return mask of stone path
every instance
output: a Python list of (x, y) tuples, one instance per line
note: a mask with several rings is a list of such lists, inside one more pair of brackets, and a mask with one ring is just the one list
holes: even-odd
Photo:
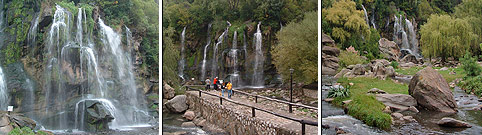
[[(283, 115), (295, 118), (300, 119), (308, 120), (318, 122), (316, 117), (314, 118), (309, 115), (313, 115), (317, 116), (318, 113), (317, 110), (313, 112), (313, 114), (302, 111), (293, 106), (293, 113), (288, 113), (288, 105), (285, 104), (258, 98), (258, 103), (254, 103), (254, 97), (248, 97), (245, 95), (239, 93), (235, 93), (231, 100), (237, 101), (246, 104), (267, 110)], [(301, 123), (280, 117), (258, 110), (255, 111), (255, 117), (281, 125), (281, 127), (284, 127), (301, 135)], [(230, 102), (223, 99), (222, 105), (236, 112), (250, 116), (252, 115), (250, 107), (247, 107)], [(305, 130), (306, 134), (311, 135), (311, 134), (315, 135), (318, 133), (318, 129), (316, 126), (306, 125)], [(218, 97), (211, 96), (203, 93), (202, 97), (207, 100), (219, 104), (220, 100)], [(212, 94), (220, 95), (220, 91), (212, 90), (208, 92)], [(197, 95), (198, 91), (187, 91)], [(228, 95), (225, 93), (225, 98)]]

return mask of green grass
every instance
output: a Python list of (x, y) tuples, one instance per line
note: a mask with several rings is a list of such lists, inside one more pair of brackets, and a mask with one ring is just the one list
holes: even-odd
[(396, 83), (389, 79), (385, 80), (381, 80), (374, 78), (361, 77), (351, 78), (347, 78), (343, 77), (338, 79), (338, 82), (345, 86), (349, 84), (350, 83), (354, 83), (350, 90), (352, 96), (353, 95), (366, 94), (369, 90), (373, 88), (377, 88), (386, 91), (387, 93), (394, 94), (408, 94), (408, 85), (406, 84), (400, 84)]
[(382, 112), (382, 111), (385, 107), (385, 106), (382, 102), (377, 101), (373, 95), (368, 95), (362, 94), (360, 95), (355, 95), (352, 102), (348, 105), (348, 114), (356, 118), (361, 120), (366, 124), (370, 126), (375, 126), (385, 130), (390, 129), (391, 123), (391, 119), (390, 115)]
[(401, 68), (395, 69), (395, 73), (396, 72), (400, 74), (407, 75), (415, 75), (416, 73), (417, 72), (425, 67), (421, 67), (415, 66), (414, 67), (406, 68)]

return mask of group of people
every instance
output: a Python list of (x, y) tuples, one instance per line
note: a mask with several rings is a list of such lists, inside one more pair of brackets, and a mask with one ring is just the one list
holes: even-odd
[[(228, 98), (231, 98), (232, 93), (233, 95), (232, 87), (232, 83), (229, 81), (222, 83), (220, 81), (218, 78), (219, 77), (215, 77), (212, 84), (213, 85), (213, 89), (215, 90), (219, 90), (219, 88), (221, 89), (221, 93), (224, 98), (224, 93), (227, 89)], [(205, 80), (206, 86), (206, 90), (210, 89), (211, 81), (208, 76), (208, 78)], [(221, 84), (220, 86), (218, 85)]]

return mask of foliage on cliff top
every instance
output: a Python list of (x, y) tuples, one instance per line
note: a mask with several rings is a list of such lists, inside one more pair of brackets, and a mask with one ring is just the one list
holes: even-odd
[(318, 77), (318, 70), (317, 66), (318, 62), (317, 52), (318, 48), (317, 27), (317, 12), (307, 12), (303, 20), (299, 22), (292, 22), (287, 25), (283, 30), (277, 33), (277, 37), (279, 40), (279, 44), (273, 46), (272, 51), (273, 58), (273, 62), (276, 67), (277, 71), (281, 74), (286, 83), (289, 79), (290, 73), (289, 69), (292, 68), (294, 69), (293, 76), (294, 80), (303, 82), (307, 84), (317, 81)]
[(179, 51), (174, 43), (174, 39), (173, 38), (174, 34), (174, 30), (172, 27), (168, 27), (168, 28), (163, 30), (163, 35), (162, 33), (163, 39), (162, 47), (163, 55), (162, 68), (163, 80), (164, 80), (172, 86), (174, 87), (179, 86), (179, 78), (177, 75), (177, 62), (179, 59)]

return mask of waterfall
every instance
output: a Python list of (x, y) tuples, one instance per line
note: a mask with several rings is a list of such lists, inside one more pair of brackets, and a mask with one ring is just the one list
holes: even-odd
[(243, 32), (243, 44), (244, 56), (245, 56), (244, 60), (247, 61), (247, 53), (248, 55), (247, 50), (247, 43), (248, 45), (247, 41), (246, 32)]
[(260, 27), (261, 23), (260, 21), (257, 26), (257, 31), (254, 35), (254, 44), (256, 48), (255, 49), (255, 60), (253, 72), (252, 85), (255, 86), (264, 86), (264, 78), (263, 74), (264, 66), (264, 58), (262, 48), (262, 35)]
[(375, 20), (375, 10), (373, 7), (372, 12), (371, 20), (370, 20), (372, 24), (374, 29), (376, 29)]
[[(121, 39), (120, 35), (111, 28), (105, 25), (101, 18), (99, 22), (101, 29), (101, 40), (103, 41), (105, 50), (110, 50), (110, 56), (111, 60), (111, 64), (117, 68), (117, 75), (115, 79), (121, 84), (115, 84), (120, 86), (121, 90), (120, 93), (128, 99), (125, 101), (121, 101), (121, 105), (125, 105), (125, 108), (121, 109), (124, 111), (117, 109), (115, 113), (119, 116), (111, 123), (113, 128), (118, 128), (124, 126), (135, 124), (140, 124), (146, 122), (144, 119), (140, 120), (137, 119), (139, 111), (143, 111), (148, 108), (144, 104), (140, 104), (144, 101), (142, 98), (138, 98), (143, 93), (138, 93), (135, 82), (131, 58), (128, 53), (124, 51), (120, 43)], [(109, 96), (115, 96), (114, 94)]]
[[(403, 22), (403, 18), (400, 14), (400, 17), (394, 16), (395, 19), (394, 24), (394, 34), (393, 41), (394, 41), (400, 46), (400, 50), (407, 53), (415, 55), (417, 58), (420, 57), (418, 49), (418, 41), (416, 38), (416, 33), (412, 24), (408, 19), (405, 19), (405, 26)], [(402, 58), (405, 54), (402, 53)], [(406, 31), (406, 30), (408, 30), (408, 35)]]
[(419, 43), (416, 37), (416, 33), (415, 29), (412, 24), (408, 19), (405, 19), (406, 23), (404, 24), (406, 24), (406, 28), (408, 31), (408, 36), (409, 34), (408, 38), (409, 36), (410, 45), (409, 47), (412, 52), (415, 56), (419, 57), (419, 54), (418, 49)]
[[(143, 111), (147, 109), (141, 95), (137, 91), (130, 54), (123, 48), (129, 48), (121, 45), (122, 37), (111, 28), (104, 24), (103, 20), (99, 17), (99, 37), (101, 45), (95, 45), (91, 38), (90, 31), (85, 29), (86, 23), (82, 21), (86, 19), (85, 10), (79, 8), (75, 27), (71, 27), (73, 20), (72, 14), (57, 4), (56, 9), (51, 27), (47, 37), (46, 52), (47, 65), (44, 71), (45, 82), (43, 86), (46, 91), (46, 106), (44, 115), (48, 116), (55, 117), (40, 121), (48, 130), (64, 130), (73, 129), (84, 130), (85, 118), (87, 107), (83, 102), (88, 101), (96, 101), (103, 105), (108, 112), (115, 118), (109, 124), (109, 128), (114, 129), (123, 129), (127, 126), (146, 123), (149, 116), (147, 113), (142, 114), (137, 112)], [(131, 38), (129, 29), (126, 26), (126, 32), (127, 46), (129, 46)], [(75, 103), (75, 112), (72, 112), (74, 108), (68, 108), (74, 106), (72, 103)], [(75, 34), (71, 28), (76, 28)], [(73, 39), (69, 38), (72, 35), (76, 37)], [(84, 37), (84, 32), (89, 34)], [(76, 123), (71, 123), (74, 119)]]
[[(0, 67), (0, 110), (5, 111), (3, 110), (7, 110), (7, 107), (9, 103), (9, 98), (7, 90), (7, 85), (5, 81), (4, 75), (2, 67)], [(4, 24), (5, 20), (4, 19), (4, 12), (3, 8), (0, 8), (3, 10), (0, 10), (0, 47), (2, 47), (4, 42), (3, 43), (4, 37)], [(3, 6), (3, 0), (2, 1), (0, 4), (0, 7), (4, 7)]]
[(7, 91), (7, 85), (5, 81), (3, 70), (0, 66), (0, 110), (5, 111), (7, 110), (7, 107), (9, 103), (8, 104), (9, 99)]
[(178, 74), (180, 78), (184, 81), (185, 80), (184, 76), (185, 60), (185, 55), (184, 57), (185, 50), (185, 46), (184, 42), (185, 38), (185, 32), (186, 28), (185, 26), (181, 34), (181, 52), (180, 50), (181, 56), (180, 54), (181, 58), (181, 61), (180, 59), (178, 69), (179, 74)]
[(206, 61), (207, 61), (206, 59), (209, 45), (211, 44), (211, 39), (210, 30), (212, 25), (211, 22), (208, 26), (207, 35), (207, 42), (204, 48), (203, 60), (202, 63), (201, 72), (201, 76), (199, 80), (205, 80), (206, 76), (205, 77), (206, 73)]
[(212, 78), (218, 77), (217, 68), (218, 70), (218, 60), (217, 56), (219, 44), (220, 46), (223, 42), (224, 37), (225, 39), (225, 35), (227, 35), (229, 28), (232, 25), (228, 22), (227, 21), (228, 25), (225, 30), (219, 37), (217, 41), (217, 42), (213, 48), (214, 49), (213, 54), (212, 65), (212, 69), (211, 74), (212, 72)]
[(27, 38), (28, 44), (30, 47), (34, 47), (36, 41), (36, 37), (38, 30), (39, 19), (41, 15), (38, 13), (36, 13), (35, 16), (36, 16), (34, 20), (32, 20), (31, 26), (28, 33)]
[(367, 24), (367, 26), (370, 26), (367, 12), (364, 6), (363, 5), (362, 3), (363, 12), (364, 10), (365, 20)]
[(230, 73), (230, 80), (234, 87), (240, 86), (240, 78), (238, 68), (238, 58), (237, 39), (237, 31), (234, 31), (232, 47), (229, 52), (228, 55), (231, 59), (231, 65), (230, 65), (233, 71), (231, 75)]
[(26, 93), (25, 99), (24, 99), (26, 103), (22, 105), (24, 105), (27, 109), (25, 111), (27, 112), (27, 116), (31, 117), (29, 118), (34, 118), (34, 111), (33, 113), (35, 106), (36, 108), (35, 97), (35, 93), (34, 86), (33, 82), (29, 79), (26, 79), (26, 90), (29, 90)]

